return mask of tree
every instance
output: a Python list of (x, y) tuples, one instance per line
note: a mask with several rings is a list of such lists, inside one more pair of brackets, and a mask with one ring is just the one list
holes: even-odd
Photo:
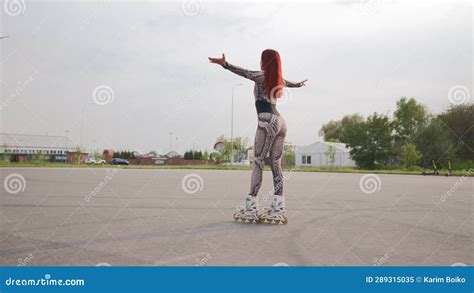
[(192, 154), (192, 159), (195, 160), (201, 160), (202, 158), (202, 152), (200, 151), (194, 151)]
[(184, 154), (184, 158), (185, 160), (189, 160), (192, 159), (192, 153), (190, 151), (186, 151)]
[(332, 120), (327, 123), (323, 125), (319, 132), (319, 135), (323, 137), (323, 139), (327, 141), (331, 139), (341, 139), (343, 135), (342, 134), (342, 120)]
[(219, 151), (219, 160), (223, 160), (227, 161), (231, 160), (232, 153), (239, 161), (246, 156), (248, 149), (249, 149), (248, 144), (248, 139), (246, 136), (245, 138), (241, 137), (237, 137), (233, 139), (233, 148), (229, 138), (228, 140), (223, 134), (216, 139), (216, 141), (224, 144), (224, 149)]
[(327, 157), (329, 162), (331, 165), (331, 167), (334, 167), (335, 163), (336, 149), (334, 145), (335, 144), (329, 143), (327, 149), (325, 152), (326, 157)]
[(75, 150), (75, 155), (76, 163), (78, 164), (82, 161), (83, 151), (80, 146), (77, 146)]
[(221, 156), (219, 152), (211, 152), (209, 156), (210, 160), (211, 160), (215, 161), (220, 160), (220, 156)]
[(402, 97), (397, 103), (397, 107), (394, 113), (393, 127), (395, 134), (394, 133), (395, 141), (400, 145), (404, 145), (412, 141), (417, 129), (426, 123), (427, 119), (427, 111), (424, 105), (418, 104), (414, 98), (407, 99), (406, 97)]
[(32, 157), (31, 161), (34, 163), (40, 163), (44, 162), (45, 158), (45, 156), (43, 152), (41, 151), (37, 151)]
[(392, 129), (390, 119), (385, 115), (380, 115), (375, 113), (371, 116), (369, 116), (365, 122), (361, 123), (355, 128), (351, 130), (348, 144), (351, 149), (350, 153), (352, 158), (356, 163), (360, 167), (369, 169), (373, 169), (379, 166), (386, 164), (391, 154), (390, 149), (392, 138)]
[(93, 151), (93, 152), (91, 156), (93, 158), (97, 161), (102, 160), (103, 156), (101, 155), (103, 154), (98, 151), (97, 150)]
[(469, 104), (463, 104), (452, 106), (446, 111), (437, 116), (445, 125), (449, 130), (449, 136), (452, 143), (456, 145), (455, 152), (458, 158), (465, 160), (474, 160), (474, 103)]
[(417, 149), (421, 152), (422, 156), (421, 160), (422, 166), (427, 166), (431, 165), (431, 160), (434, 159), (438, 161), (453, 157), (455, 146), (450, 140), (450, 131), (440, 119), (435, 117), (430, 119), (428, 123), (417, 130), (414, 141)]
[(401, 152), (400, 159), (406, 168), (411, 167), (415, 165), (419, 162), (422, 157), (422, 154), (417, 150), (415, 145), (410, 143), (406, 144), (402, 147)]
[(206, 150), (205, 150), (202, 156), (202, 160), (204, 160), (205, 164), (207, 164), (210, 156), (209, 155), (208, 151)]
[(283, 160), (282, 164), (286, 165), (287, 166), (294, 166), (295, 164), (295, 156), (294, 147), (291, 145), (284, 145), (283, 154)]
[(344, 143), (348, 143), (351, 138), (353, 132), (356, 131), (360, 124), (364, 122), (364, 117), (356, 113), (357, 114), (345, 115), (341, 120), (335, 121), (331, 120), (330, 122), (324, 125), (321, 129), (319, 133), (323, 137), (325, 141), (338, 141)]

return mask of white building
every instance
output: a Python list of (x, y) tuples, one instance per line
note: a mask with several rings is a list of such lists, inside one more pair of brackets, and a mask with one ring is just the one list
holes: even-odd
[(4, 158), (4, 157), (8, 158), (10, 162), (22, 162), (27, 161), (33, 157), (36, 153), (41, 153), (45, 156), (47, 160), (54, 162), (65, 162), (67, 158), (67, 153), (75, 150), (73, 143), (70, 139), (65, 136), (16, 134), (4, 133), (0, 133), (0, 157)]
[[(295, 166), (326, 166), (349, 167), (355, 166), (355, 162), (351, 159), (349, 153), (350, 149), (348, 149), (344, 143), (321, 142), (317, 142), (310, 145), (302, 147), (296, 149), (295, 154)], [(332, 146), (335, 152), (334, 161), (332, 165), (331, 160), (329, 153)]]

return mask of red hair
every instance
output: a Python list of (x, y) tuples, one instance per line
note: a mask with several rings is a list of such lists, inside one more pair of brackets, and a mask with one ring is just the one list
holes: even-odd
[(278, 52), (271, 49), (267, 49), (262, 52), (261, 59), (261, 66), (264, 73), (265, 92), (270, 99), (274, 99), (282, 97), (283, 83), (281, 61), (280, 56)]

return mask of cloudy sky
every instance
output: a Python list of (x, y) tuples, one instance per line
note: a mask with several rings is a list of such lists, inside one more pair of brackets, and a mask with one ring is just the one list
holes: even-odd
[(82, 144), (89, 148), (108, 148), (168, 152), (172, 132), (173, 149), (178, 145), (179, 152), (191, 148), (211, 149), (218, 135), (230, 135), (231, 93), (233, 86), (241, 82), (242, 86), (235, 87), (234, 116), (234, 135), (252, 138), (256, 127), (256, 115), (253, 103), (252, 83), (208, 62), (207, 57), (225, 53), (229, 62), (251, 69), (258, 69), (261, 50), (268, 48), (278, 49), (282, 57), (285, 79), (297, 81), (308, 78), (307, 87), (292, 90), (279, 108), (289, 127), (287, 141), (301, 146), (319, 140), (318, 132), (324, 122), (356, 112), (366, 115), (376, 112), (392, 114), (397, 98), (402, 96), (415, 97), (433, 112), (439, 112), (450, 105), (449, 91), (454, 88), (468, 91), (466, 97), (472, 101), (472, 19), (473, 9), (471, 1), (326, 1), (297, 3), (293, 1), (268, 2), (223, 2), (190, 0), (170, 2), (96, 1), (67, 2), (2, 0), (0, 36), (10, 35), (1, 41), (1, 132), (13, 133), (63, 135), (69, 129), (69, 137), (78, 145), (81, 141), (81, 124), (83, 129)]

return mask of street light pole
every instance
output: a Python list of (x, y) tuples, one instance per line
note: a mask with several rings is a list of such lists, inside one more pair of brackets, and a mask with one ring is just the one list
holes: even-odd
[(169, 149), (170, 147), (170, 153), (172, 150), (172, 134), (174, 133), (170, 132), (169, 131), (170, 139), (170, 144)]
[(65, 130), (66, 140), (65, 144), (66, 148), (66, 152), (68, 149), (68, 136), (69, 130)]
[(69, 130), (65, 130), (66, 137), (66, 141), (65, 146), (66, 144), (65, 155), (66, 155), (65, 162), (66, 164), (68, 161), (68, 152), (69, 154), (68, 147), (68, 136)]
[(233, 143), (233, 113), (234, 95), (234, 91), (235, 87), (244, 85), (241, 83), (237, 84), (235, 84), (232, 88), (231, 108), (231, 136), (230, 140), (231, 148), (231, 165), (232, 165), (234, 160), (233, 153), (234, 148)]
[(82, 149), (82, 144), (83, 130), (85, 115), (86, 110), (88, 105), (93, 104), (91, 101), (90, 103), (88, 103), (83, 106), (82, 113), (81, 127), (80, 132), (80, 137), (79, 144)]

